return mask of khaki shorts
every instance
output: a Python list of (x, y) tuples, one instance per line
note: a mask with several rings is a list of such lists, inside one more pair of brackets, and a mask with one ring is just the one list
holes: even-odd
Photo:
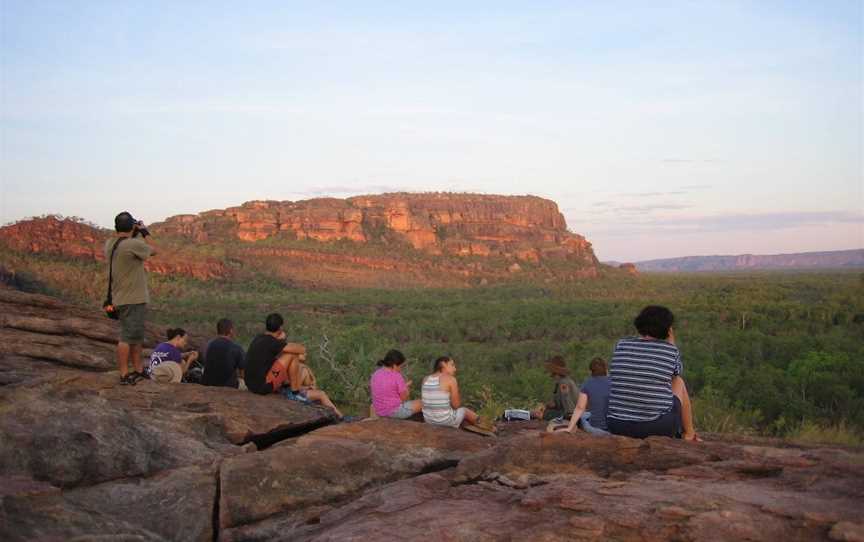
[(120, 338), (120, 342), (132, 345), (143, 344), (145, 336), (145, 325), (147, 310), (147, 304), (139, 304), (121, 305), (116, 307), (121, 327)]

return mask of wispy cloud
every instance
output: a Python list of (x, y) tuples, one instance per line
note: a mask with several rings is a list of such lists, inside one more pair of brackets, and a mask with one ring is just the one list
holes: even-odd
[[(592, 229), (597, 233), (623, 236), (655, 232), (664, 235), (685, 235), (724, 232), (764, 232), (809, 227), (828, 227), (840, 224), (853, 224), (864, 225), (864, 214), (850, 211), (825, 211), (815, 212), (805, 211), (791, 212), (735, 213), (715, 215), (678, 216), (673, 217), (651, 215), (650, 211), (663, 209), (650, 208), (643, 210), (634, 205), (627, 211), (615, 214), (613, 218), (600, 219), (600, 223), (592, 222)], [(579, 217), (575, 217), (567, 223), (579, 224)]]
[(374, 194), (398, 192), (406, 191), (405, 188), (387, 185), (359, 185), (355, 186), (335, 185), (331, 186), (313, 187), (298, 191), (291, 192), (291, 193), (309, 197), (354, 195), (363, 194)]
[(647, 197), (659, 197), (666, 196), (683, 195), (689, 192), (682, 190), (677, 191), (657, 192), (652, 192), (630, 193), (620, 194), (623, 196), (644, 198)]
[(720, 164), (725, 162), (724, 160), (712, 159), (688, 159), (668, 158), (660, 160), (664, 164), (672, 165), (693, 164)]
[(637, 205), (627, 206), (620, 206), (613, 209), (616, 211), (626, 213), (648, 213), (656, 211), (671, 210), (680, 210), (693, 207), (689, 205), (665, 203), (658, 204)]

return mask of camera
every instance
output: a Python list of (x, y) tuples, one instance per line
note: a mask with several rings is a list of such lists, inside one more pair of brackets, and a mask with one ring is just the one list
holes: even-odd
[(132, 237), (137, 237), (139, 233), (142, 237), (146, 237), (150, 235), (149, 231), (141, 220), (134, 221), (133, 233)]

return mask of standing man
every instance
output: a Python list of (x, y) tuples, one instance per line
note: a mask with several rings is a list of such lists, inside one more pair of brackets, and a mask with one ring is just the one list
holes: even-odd
[(205, 350), (204, 372), (201, 384), (210, 386), (239, 387), (239, 379), (244, 379), (244, 371), (246, 366), (244, 349), (234, 341), (236, 334), (233, 322), (226, 318), (218, 320), (216, 328), (218, 336), (209, 342)]
[[(147, 275), (143, 261), (156, 254), (155, 248), (148, 239), (149, 232), (141, 221), (136, 221), (129, 212), (123, 211), (115, 217), (115, 238), (106, 241), (105, 252), (109, 265), (113, 265), (111, 287), (113, 307), (119, 318), (121, 329), (116, 352), (121, 384), (134, 385), (140, 379), (145, 378), (141, 356), (149, 294), (147, 284)], [(130, 359), (134, 368), (134, 372), (128, 372)]]

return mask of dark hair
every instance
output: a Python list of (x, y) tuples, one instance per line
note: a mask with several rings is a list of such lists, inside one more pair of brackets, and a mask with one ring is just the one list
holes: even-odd
[(384, 358), (378, 361), (377, 365), (380, 366), (390, 367), (402, 365), (406, 361), (405, 357), (402, 352), (394, 349), (387, 352)]
[(662, 340), (668, 339), (669, 331), (674, 322), (674, 315), (667, 307), (651, 305), (644, 308), (634, 320), (634, 325), (640, 334)]
[(598, 377), (607, 375), (607, 366), (606, 361), (600, 357), (596, 357), (590, 361), (589, 368), (592, 376)]
[(222, 336), (227, 335), (234, 329), (234, 324), (230, 319), (224, 318), (218, 321), (216, 326), (217, 334)]
[(169, 341), (173, 339), (178, 336), (182, 337), (186, 335), (186, 331), (184, 329), (177, 327), (179, 328), (171, 328), (167, 329), (166, 334), (167, 338)]
[(266, 330), (271, 333), (278, 331), (283, 326), (284, 322), (283, 317), (278, 313), (270, 313), (266, 318), (265, 322)]
[(452, 358), (449, 356), (442, 356), (438, 358), (433, 362), (433, 372), (439, 372), (444, 363), (452, 361)]
[(115, 216), (114, 222), (115, 226), (115, 231), (119, 233), (127, 233), (132, 231), (136, 222), (132, 215), (128, 211), (124, 211)]

